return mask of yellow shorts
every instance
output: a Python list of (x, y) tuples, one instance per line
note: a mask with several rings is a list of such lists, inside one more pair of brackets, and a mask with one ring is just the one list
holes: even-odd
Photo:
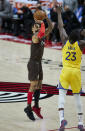
[(72, 68), (70, 68), (64, 67), (61, 72), (60, 76), (60, 80), (61, 86), (65, 89), (69, 89), (70, 86), (72, 91), (74, 93), (80, 93), (81, 89), (81, 74), (80, 69)]

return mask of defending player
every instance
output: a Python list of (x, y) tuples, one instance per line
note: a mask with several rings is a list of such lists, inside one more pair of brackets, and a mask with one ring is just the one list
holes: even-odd
[(60, 122), (60, 131), (64, 131), (65, 126), (67, 125), (67, 121), (65, 120), (64, 119), (64, 108), (65, 98), (64, 98), (66, 94), (69, 87), (70, 86), (74, 95), (76, 101), (78, 117), (78, 129), (81, 131), (85, 131), (83, 124), (83, 115), (82, 106), (80, 98), (81, 86), (81, 74), (80, 69), (81, 61), (82, 51), (85, 46), (85, 42), (84, 40), (80, 40), (80, 35), (83, 35), (85, 38), (85, 30), (75, 30), (71, 32), (69, 36), (67, 34), (63, 26), (63, 23), (61, 13), (61, 8), (58, 4), (56, 7), (56, 10), (58, 14), (58, 25), (61, 39), (63, 44), (62, 53), (62, 61), (63, 67), (60, 75), (59, 90), (59, 99), (58, 106)]

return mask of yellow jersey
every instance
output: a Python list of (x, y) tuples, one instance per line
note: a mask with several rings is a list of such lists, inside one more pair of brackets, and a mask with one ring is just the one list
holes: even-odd
[(78, 46), (79, 42), (77, 40), (75, 43), (71, 44), (69, 41), (69, 39), (64, 46), (62, 50), (62, 57), (63, 67), (69, 67), (76, 68), (80, 69), (81, 62), (82, 52), (80, 49), (79, 44)]

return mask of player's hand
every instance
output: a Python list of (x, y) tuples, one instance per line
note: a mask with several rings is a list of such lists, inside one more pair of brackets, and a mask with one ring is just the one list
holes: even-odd
[(40, 24), (44, 22), (41, 20), (37, 20), (35, 17), (35, 20), (34, 18), (35, 22)]
[(55, 7), (54, 5), (54, 9), (57, 13), (61, 13), (62, 9), (62, 3), (58, 2), (57, 1)]

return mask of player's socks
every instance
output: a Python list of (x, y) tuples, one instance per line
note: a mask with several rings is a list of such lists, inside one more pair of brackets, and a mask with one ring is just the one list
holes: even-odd
[(39, 105), (39, 101), (40, 93), (40, 89), (37, 89), (34, 93), (34, 104), (38, 109)]
[(59, 112), (60, 124), (61, 127), (61, 123), (63, 119), (64, 121), (64, 110), (65, 109), (61, 108), (60, 107)]
[(33, 92), (28, 91), (27, 100), (27, 104), (31, 104), (33, 95)]
[(78, 113), (78, 125), (83, 125), (83, 113)]
[(78, 113), (78, 129), (81, 131), (85, 131), (83, 124), (83, 113)]

